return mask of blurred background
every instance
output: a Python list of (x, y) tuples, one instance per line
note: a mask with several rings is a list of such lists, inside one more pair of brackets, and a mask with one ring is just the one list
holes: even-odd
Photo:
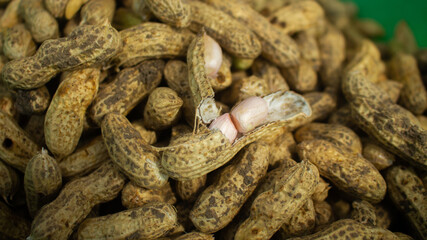
[[(377, 40), (388, 41), (393, 35), (396, 24), (401, 20), (405, 20), (413, 32), (419, 47), (427, 48), (427, 0), (356, 0), (352, 0), (359, 8), (358, 16), (361, 18), (372, 18), (379, 22), (385, 28), (385, 36)], [(348, 2), (351, 0), (344, 0)]]

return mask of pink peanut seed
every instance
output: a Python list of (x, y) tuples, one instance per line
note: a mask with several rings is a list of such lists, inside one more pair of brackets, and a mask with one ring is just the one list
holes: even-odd
[(233, 143), (236, 137), (238, 132), (231, 119), (229, 113), (225, 113), (217, 118), (210, 124), (209, 129), (218, 129), (229, 139), (230, 143)]
[(246, 133), (254, 129), (258, 126), (264, 122), (267, 117), (268, 113), (268, 105), (266, 101), (262, 98), (253, 96), (255, 97), (250, 97), (244, 100), (231, 110), (231, 118), (237, 130), (241, 133)]
[(205, 33), (204, 38), (204, 47), (205, 45), (204, 52), (205, 67), (206, 73), (208, 78), (216, 78), (219, 70), (222, 63), (222, 50), (218, 43), (213, 39), (207, 35)]

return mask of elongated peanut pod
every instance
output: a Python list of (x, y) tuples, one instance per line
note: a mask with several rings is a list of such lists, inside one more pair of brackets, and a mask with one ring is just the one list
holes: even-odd
[(145, 0), (146, 4), (150, 9), (154, 15), (162, 21), (172, 26), (180, 28), (186, 27), (190, 24), (191, 18), (191, 8), (187, 2), (187, 0)]

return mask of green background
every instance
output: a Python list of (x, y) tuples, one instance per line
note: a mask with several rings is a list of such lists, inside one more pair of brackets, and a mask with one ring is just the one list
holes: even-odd
[(359, 18), (373, 18), (383, 25), (386, 31), (386, 37), (378, 40), (384, 41), (390, 39), (393, 34), (395, 25), (401, 20), (405, 20), (413, 31), (419, 47), (427, 47), (427, 0), (353, 0), (359, 8)]

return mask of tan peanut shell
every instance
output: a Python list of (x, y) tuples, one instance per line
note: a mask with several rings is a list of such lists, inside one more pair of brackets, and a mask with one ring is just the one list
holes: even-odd
[(3, 52), (5, 56), (12, 60), (30, 56), (36, 52), (36, 46), (32, 38), (31, 33), (27, 30), (23, 24), (18, 24), (6, 30), (3, 35)]
[(356, 124), (354, 122), (351, 116), (351, 110), (349, 105), (347, 104), (339, 108), (330, 114), (328, 119), (328, 123), (333, 124), (339, 124), (350, 128), (353, 129), (357, 128)]
[(427, 107), (427, 92), (425, 87), (422, 81), (420, 73), (417, 64), (416, 60), (413, 56), (406, 54), (399, 54), (394, 56), (389, 63), (388, 68), (391, 78), (403, 84), (403, 86), (400, 95), (400, 100), (403, 106), (412, 112), (413, 114), (418, 115), (422, 114)]
[(370, 38), (381, 37), (385, 35), (385, 31), (383, 27), (380, 23), (373, 19), (367, 18), (363, 19), (359, 19), (354, 22), (356, 28), (364, 35)]
[(61, 82), (54, 95), (45, 116), (45, 124), (44, 128), (46, 144), (51, 152), (59, 159), (72, 153), (75, 149), (79, 141), (83, 130), (86, 111), (89, 106), (97, 94), (99, 84), (100, 68), (85, 68), (87, 69), (76, 70), (72, 72)]
[(299, 1), (290, 4), (278, 9), (273, 13), (269, 17), (270, 22), (274, 25), (278, 27), (287, 34), (291, 34), (297, 32), (303, 31), (315, 26), (324, 16), (324, 12), (321, 6), (317, 2), (313, 1)]
[(415, 173), (413, 170), (404, 166), (393, 166), (386, 172), (386, 178), (388, 189), (388, 193), (393, 203), (406, 217), (420, 239), (425, 239), (427, 236), (427, 192), (425, 186), (420, 178)]
[[(9, 62), (3, 69), (2, 76), (3, 81), (11, 88), (27, 89), (31, 89), (39, 87), (45, 84), (55, 75), (60, 71), (73, 70), (79, 68), (85, 68), (95, 64), (99, 64), (113, 56), (120, 50), (122, 42), (118, 33), (115, 29), (110, 26), (102, 26), (86, 25), (76, 28), (68, 37), (57, 39), (44, 41), (37, 51), (33, 56)], [(25, 69), (22, 73), (19, 69)]]
[(241, 224), (235, 235), (235, 240), (246, 239), (268, 239), (286, 222), (296, 213), (299, 208), (303, 206), (312, 193), (319, 180), (319, 173), (316, 167), (307, 161), (303, 161), (295, 166), (288, 169), (290, 173), (283, 178), (278, 178), (273, 187), (257, 196), (251, 207), (250, 217)]
[(329, 86), (336, 90), (340, 88), (342, 65), (345, 59), (346, 55), (345, 49), (346, 45), (344, 36), (339, 30), (332, 26), (328, 25), (325, 32), (319, 37), (318, 41), (318, 45), (320, 54), (321, 66), (319, 71), (321, 80), (324, 86)]
[(10, 167), (1, 161), (0, 162), (0, 195), (4, 200), (7, 204), (8, 200), (8, 199), (12, 199), (19, 187), (20, 181), (20, 179), (15, 170)]
[(44, 5), (47, 10), (51, 13), (53, 17), (58, 18), (62, 18), (64, 15), (66, 6), (69, 1), (70, 0), (44, 0)]
[(85, 24), (90, 25), (101, 25), (106, 21), (110, 23), (111, 23), (113, 19), (116, 6), (116, 2), (113, 0), (92, 0), (88, 2), (81, 8), (80, 14), (81, 16), (81, 25)]
[[(307, 31), (303, 31), (298, 33), (297, 33), (295, 37), (295, 40), (300, 50), (301, 54), (301, 58), (307, 61), (312, 67), (316, 72), (320, 69), (322, 63), (321, 60), (321, 56), (320, 47), (315, 35)], [(340, 55), (339, 55), (335, 57), (340, 60)], [(339, 46), (335, 46), (334, 50)], [(325, 54), (327, 53), (322, 53)]]
[(424, 130), (427, 130), (427, 117), (423, 115), (418, 115), (420, 116), (417, 116), (418, 121), (419, 119), (420, 124)]
[(395, 156), (387, 151), (381, 146), (374, 142), (370, 141), (369, 141), (365, 143), (364, 142), (363, 150), (363, 154), (362, 152), (363, 157), (371, 162), (378, 170), (382, 170), (386, 168), (391, 166), (395, 161)]
[(221, 100), (226, 103), (230, 105), (232, 104), (236, 104), (249, 97), (254, 96), (263, 96), (271, 93), (268, 85), (267, 81), (259, 77), (253, 75), (248, 77), (247, 77), (234, 81), (229, 89), (225, 90), (222, 94)]
[(28, 162), (24, 177), (24, 185), (26, 196), (27, 205), (30, 215), (34, 217), (41, 207), (51, 201), (55, 198), (57, 193), (60, 189), (62, 185), (62, 178), (60, 169), (58, 165), (57, 161), (48, 154), (47, 150), (43, 149), (40, 153), (38, 153)]
[(5, 91), (0, 90), (0, 111), (4, 112), (7, 115), (13, 118), (14, 119), (16, 119), (18, 115), (17, 116), (18, 112), (16, 104), (16, 97), (14, 97), (13, 93), (9, 91), (5, 90)]
[(383, 205), (378, 204), (373, 206), (376, 208), (374, 208), (376, 216), (376, 226), (381, 228), (388, 229), (390, 226), (392, 220), (391, 217), (392, 217), (391, 213), (389, 209), (384, 207)]
[(18, 10), (21, 0), (13, 0), (9, 2), (5, 9), (4, 13), (1, 15), (0, 20), (0, 30), (3, 31), (8, 28), (12, 27), (20, 22), (20, 18), (18, 14)]
[(261, 44), (253, 32), (238, 21), (227, 14), (226, 13), (204, 3), (196, 1), (190, 1), (189, 4), (191, 7), (191, 23), (189, 28), (198, 33), (203, 27), (207, 34), (217, 41), (221, 47), (233, 56), (244, 58), (256, 58), (261, 52)]
[(269, 166), (277, 167), (279, 165), (286, 159), (291, 158), (293, 153), (295, 153), (295, 149), (296, 145), (295, 140), (291, 132), (287, 131), (286, 126), (281, 129), (277, 130), (270, 136), (265, 137), (259, 140), (266, 142), (269, 146)]
[(331, 188), (331, 187), (328, 182), (327, 182), (322, 178), (321, 177), (319, 183), (316, 187), (314, 192), (312, 196), (313, 201), (325, 201), (328, 196), (328, 193)]
[(307, 104), (301, 96), (291, 92), (284, 92), (281, 91), (262, 97), (267, 101), (269, 112), (265, 123), (247, 134), (239, 138), (231, 145), (229, 141), (220, 131), (206, 129), (196, 134), (183, 136), (173, 144), (163, 149), (162, 156), (162, 166), (169, 176), (178, 180), (185, 180), (199, 177), (218, 168), (226, 163), (241, 149), (248, 144), (268, 134), (273, 132), (278, 128), (286, 126), (290, 128), (298, 126), (306, 116), (310, 116), (311, 111)]
[(178, 181), (176, 187), (176, 191), (178, 195), (182, 200), (190, 202), (194, 202), (204, 188), (206, 183), (207, 175), (205, 175), (200, 177), (188, 180), (180, 181)]
[(2, 111), (0, 111), (0, 158), (6, 163), (22, 172), (24, 172), (28, 162), (32, 156), (34, 156), (39, 149), (39, 147), (23, 129), (12, 118)]
[(177, 238), (174, 239), (177, 240), (214, 240), (214, 237), (210, 234), (203, 233), (197, 232), (192, 232), (183, 235)]
[(191, 18), (191, 8), (189, 5), (187, 0), (146, 0), (145, 3), (156, 17), (162, 21), (174, 27), (179, 27), (177, 28), (186, 27), (190, 24)]
[(35, 114), (30, 116), (28, 121), (24, 128), (23, 128), (25, 132), (27, 132), (33, 141), (37, 143), (43, 143), (45, 142), (44, 137), (44, 119), (45, 115), (37, 115)]
[(369, 161), (358, 155), (355, 155), (352, 151), (347, 148), (339, 147), (329, 141), (323, 140), (307, 140), (297, 145), (297, 151), (300, 158), (308, 160), (317, 166), (321, 175), (330, 180), (336, 187), (349, 194), (357, 198), (366, 200), (373, 203), (379, 202), (384, 198), (386, 191), (386, 185), (385, 181), (379, 172)]
[(333, 210), (334, 217), (338, 220), (339, 219), (349, 218), (350, 217), (351, 205), (349, 202), (343, 199), (339, 199), (339, 200), (332, 202), (331, 201), (331, 205)]
[(66, 184), (62, 189), (58, 197), (53, 201), (42, 208), (32, 222), (31, 233), (28, 239), (67, 239), (71, 234), (73, 230), (90, 212), (95, 205), (102, 203), (107, 202), (117, 197), (125, 182), (125, 177), (117, 170), (112, 162), (106, 162), (96, 170), (87, 176), (74, 180)]
[(43, 4), (43, 0), (21, 0), (19, 6), (18, 10), (32, 36), (37, 43), (41, 43), (49, 39), (54, 39), (59, 37), (59, 33), (58, 24), (55, 18), (44, 8)]
[(320, 139), (326, 140), (337, 145), (339, 147), (344, 147), (349, 148), (352, 152), (356, 153), (362, 153), (362, 144), (357, 134), (350, 129), (344, 126), (336, 124), (314, 123), (310, 123), (305, 125), (296, 131), (294, 135), (297, 142), (300, 143), (307, 140)]
[(177, 223), (177, 216), (175, 208), (169, 204), (160, 202), (156, 203), (154, 202), (146, 204), (142, 207), (123, 211), (117, 213), (99, 217), (86, 219), (79, 227), (78, 234), (78, 238), (83, 240), (84, 239), (155, 239), (164, 235), (168, 231), (172, 229)]
[(303, 123), (302, 122), (300, 126), (311, 122), (315, 120), (321, 120), (328, 116), (335, 108), (337, 104), (337, 102), (332, 95), (326, 92), (311, 92), (303, 95), (303, 96), (309, 104), (311, 109), (312, 109), (312, 113), (310, 117), (306, 118)]
[(30, 231), (30, 227), (31, 223), (25, 218), (20, 216), (15, 213), (4, 203), (0, 201), (0, 235), (5, 239), (25, 239), (28, 235)]
[(259, 59), (260, 58), (256, 59), (252, 65), (251, 69), (254, 75), (263, 79), (267, 82), (269, 89), (270, 92), (275, 92), (281, 90), (289, 90), (289, 87), (285, 79), (281, 74), (279, 69), (274, 65), (265, 60)]
[(331, 224), (322, 230), (311, 235), (305, 236), (304, 237), (290, 238), (293, 240), (326, 240), (335, 238), (338, 239), (352, 239), (356, 240), (367, 239), (378, 240), (383, 239), (398, 240), (398, 237), (388, 230), (380, 228), (367, 226), (356, 221), (351, 219), (342, 219), (344, 220), (339, 220)]
[(291, 89), (302, 93), (315, 91), (317, 83), (317, 74), (314, 70), (310, 62), (304, 59), (300, 61), (298, 66), (286, 68), (282, 68), (281, 71), (282, 74), (285, 78)]
[(106, 115), (101, 125), (102, 134), (110, 156), (112, 160), (124, 174), (130, 178), (136, 185), (150, 189), (156, 189), (160, 188), (167, 183), (168, 176), (164, 174), (162, 169), (160, 169), (160, 155), (150, 147), (143, 139), (140, 134), (132, 125), (125, 116), (118, 114), (111, 113)]
[(123, 70), (119, 72), (115, 79), (100, 89), (89, 110), (89, 115), (99, 126), (104, 116), (109, 113), (117, 113), (126, 115), (146, 96), (156, 87), (160, 84), (164, 63), (162, 60), (153, 60), (151, 61), (146, 61), (132, 68), (123, 69)]
[(259, 143), (255, 142), (247, 146), (240, 155), (237, 156), (237, 161), (223, 170), (218, 180), (213, 184), (207, 187), (201, 194), (194, 205), (190, 213), (190, 218), (195, 226), (202, 232), (211, 233), (216, 232), (223, 228), (231, 222), (245, 202), (254, 190), (259, 180), (266, 174), (268, 166), (268, 145), (264, 143)]
[(36, 89), (28, 90), (16, 90), (16, 101), (15, 105), (17, 109), (17, 111), (23, 114), (27, 115), (38, 114), (42, 113), (48, 109), (51, 100), (51, 96), (46, 86), (41, 87)]
[(316, 214), (313, 202), (311, 199), (308, 199), (304, 205), (295, 213), (289, 221), (284, 223), (281, 227), (281, 237), (288, 238), (292, 236), (297, 236), (306, 235), (310, 233), (314, 229), (316, 220)]
[(297, 44), (285, 33), (271, 24), (267, 19), (254, 10), (248, 5), (235, 0), (230, 1), (214, 0), (206, 0), (207, 3), (225, 12), (238, 20), (242, 24), (246, 26), (255, 33), (262, 45), (262, 56), (279, 67), (289, 67), (298, 65), (300, 54)]
[(134, 183), (130, 182), (125, 185), (122, 191), (121, 195), (121, 199), (122, 205), (128, 209), (141, 207), (148, 203), (153, 202), (162, 202), (170, 204), (176, 204), (176, 198), (169, 183), (165, 184), (165, 185), (158, 189), (147, 189), (137, 186)]
[(389, 96), (393, 103), (396, 103), (398, 100), (400, 96), (403, 85), (403, 84), (397, 81), (391, 80), (383, 80), (385, 81), (380, 81), (376, 83), (377, 86), (386, 92)]
[(375, 207), (370, 203), (364, 200), (356, 200), (358, 201), (353, 201), (352, 206), (353, 209), (350, 214), (351, 214), (351, 219), (358, 221), (360, 223), (371, 226), (376, 226), (376, 216)]
[(350, 72), (343, 80), (343, 92), (348, 102), (350, 103), (351, 115), (359, 127), (372, 136), (376, 138), (386, 149), (402, 158), (412, 164), (423, 169), (427, 169), (427, 134), (418, 124), (418, 120), (409, 111), (398, 105), (391, 102), (387, 95), (379, 89), (360, 72)]
[(105, 161), (109, 159), (108, 151), (104, 143), (102, 136), (98, 136), (83, 146), (78, 148), (77, 148), (75, 152), (65, 157), (59, 162), (59, 166), (61, 170), (62, 176), (65, 178), (70, 178), (84, 175), (97, 168)]
[(150, 22), (145, 23), (120, 31), (120, 36), (123, 42), (123, 48), (113, 59), (113, 63), (119, 66), (123, 66), (127, 67), (135, 65), (143, 61), (148, 59), (181, 57), (186, 56), (188, 46), (194, 37), (194, 34), (187, 29), (175, 29), (165, 24)]
[(73, 18), (74, 15), (80, 10), (81, 6), (89, 1), (90, 0), (68, 0), (65, 10), (65, 18), (69, 20), (69, 19)]
[(316, 226), (323, 226), (328, 224), (332, 222), (333, 218), (333, 214), (331, 205), (328, 202), (324, 201), (314, 201), (314, 206), (316, 214), (315, 222)]
[(144, 109), (144, 125), (148, 128), (156, 130), (163, 130), (170, 127), (175, 124), (180, 120), (181, 113), (180, 109), (183, 104), (183, 101), (174, 90), (166, 87), (158, 87), (152, 91), (148, 98), (147, 103)]

